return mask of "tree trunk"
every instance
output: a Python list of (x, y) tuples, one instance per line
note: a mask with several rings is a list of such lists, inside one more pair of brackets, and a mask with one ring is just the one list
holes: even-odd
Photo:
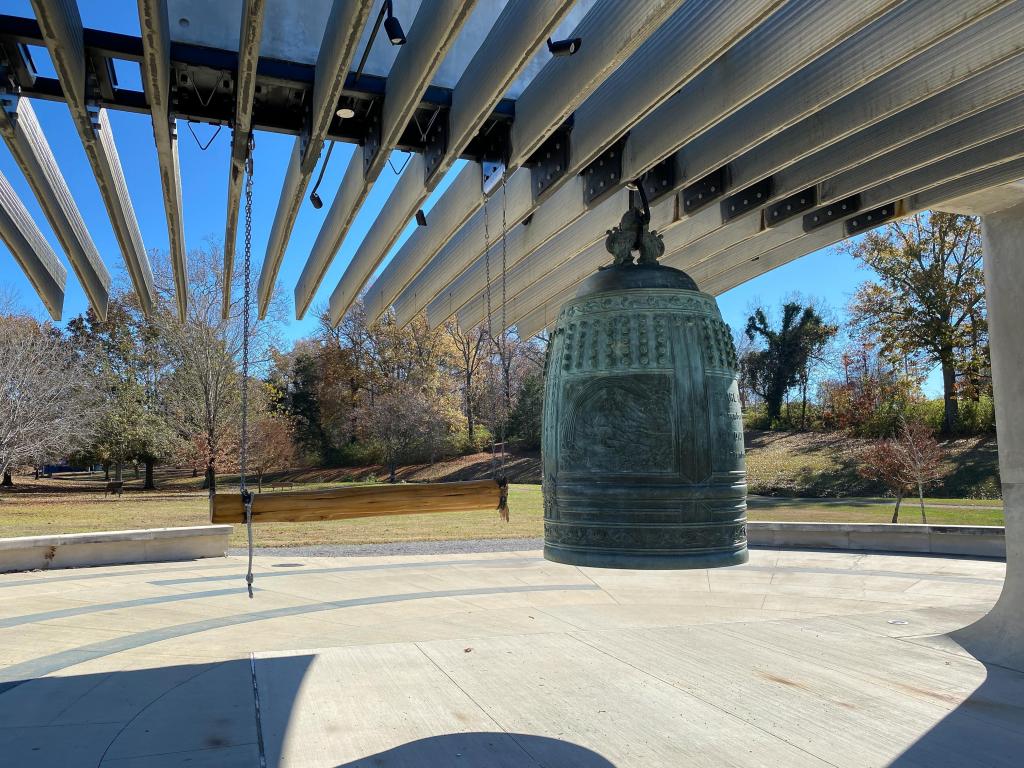
[(139, 465), (137, 461), (133, 464), (134, 472), (134, 479), (139, 479), (140, 475)]
[(806, 378), (802, 381), (801, 393), (802, 397), (801, 408), (801, 431), (806, 431), (807, 392), (807, 381)]
[(108, 463), (103, 464), (104, 476), (106, 482), (110, 482), (110, 464)]
[(34, 466), (34, 479), (38, 481), (40, 473), (38, 466)]
[(197, 467), (193, 466), (192, 471), (192, 477), (194, 478), (198, 476), (198, 471)]
[(393, 484), (397, 482), (397, 478), (396, 474), (397, 470), (397, 464), (394, 460), (389, 463), (389, 483)]
[(896, 498), (896, 503), (893, 515), (891, 521), (894, 524), (898, 523), (898, 519), (899, 511), (901, 503), (903, 497), (902, 494), (898, 494)]
[(216, 471), (213, 462), (209, 462), (206, 467), (205, 482), (208, 491), (208, 495), (212, 498), (216, 495)]
[(117, 462), (115, 466), (115, 475), (114, 480), (118, 482), (123, 482), (123, 466), (121, 462)]
[(927, 519), (925, 509), (925, 505), (923, 499), (923, 487), (921, 483), (918, 483), (918, 488), (920, 505), (922, 522), (923, 524), (927, 524)]
[(146, 459), (145, 464), (145, 473), (144, 490), (155, 490), (154, 472), (155, 464), (155, 460), (151, 459)]
[(1, 482), (0, 480), (0, 487), (13, 487), (14, 485), (12, 475), (9, 469), (5, 469), (3, 472), (3, 477)]
[(258, 493), (262, 494), (262, 481), (263, 471), (257, 471), (256, 476), (257, 474), (257, 479)]
[(940, 356), (943, 382), (944, 416), (942, 432), (948, 435), (954, 432), (958, 423), (958, 404), (955, 391), (956, 377), (952, 349)]

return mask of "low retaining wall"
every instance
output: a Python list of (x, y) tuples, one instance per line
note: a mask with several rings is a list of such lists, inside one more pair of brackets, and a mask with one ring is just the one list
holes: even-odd
[(199, 526), (39, 536), (0, 539), (0, 573), (5, 572), (151, 562), (188, 560), (209, 557), (224, 557), (232, 527), (228, 525)]
[(1004, 528), (995, 526), (852, 523), (776, 522), (753, 522), (748, 522), (748, 545), (754, 547), (831, 549), (961, 555), (1006, 558)]

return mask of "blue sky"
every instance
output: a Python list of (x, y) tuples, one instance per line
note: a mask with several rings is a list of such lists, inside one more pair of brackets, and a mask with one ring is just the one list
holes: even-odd
[[(725, 319), (733, 328), (742, 328), (752, 303), (775, 306), (795, 290), (823, 301), (841, 314), (856, 286), (870, 275), (837, 249), (823, 249), (731, 290), (718, 299)], [(211, 238), (219, 242), (223, 238), (231, 130), (223, 128), (204, 153), (185, 122), (178, 122), (186, 242), (189, 248), (202, 246)], [(107, 215), (72, 120), (64, 103), (34, 101), (34, 108), (99, 251), (116, 279), (128, 284), (123, 261)], [(111, 111), (111, 123), (146, 247), (167, 250), (167, 232), (149, 116)], [(262, 262), (293, 138), (261, 131), (256, 136), (253, 228), (254, 264)], [(306, 202), (301, 207), (279, 277), (290, 306), (293, 289), (355, 146), (343, 144), (336, 146), (319, 192), (326, 204), (319, 212)], [(325, 303), (348, 263), (393, 188), (398, 175), (387, 167), (379, 178), (320, 287), (314, 305)], [(35, 198), (5, 146), (0, 146), (0, 169), (14, 187), (68, 269), (65, 320), (85, 311), (86, 299)], [(136, 0), (80, 0), (84, 25), (138, 35)], [(0, 284), (13, 288), (25, 309), (42, 316), (45, 310), (8, 249), (0, 242)], [(283, 332), (286, 338), (295, 339), (309, 334), (316, 326), (310, 312), (302, 322), (292, 319)], [(140, 88), (138, 68), (133, 63), (118, 63), (118, 78), (125, 87)], [(33, 17), (29, 0), (0, 0), (0, 13)], [(53, 75), (45, 49), (32, 49), (40, 74)], [(191, 127), (204, 144), (217, 129), (198, 123)], [(425, 205), (427, 211), (459, 169), (455, 167)], [(399, 247), (416, 225), (410, 222), (395, 248)], [(399, 170), (405, 156), (395, 152), (393, 163)], [(926, 389), (934, 394), (936, 382), (930, 380)]]

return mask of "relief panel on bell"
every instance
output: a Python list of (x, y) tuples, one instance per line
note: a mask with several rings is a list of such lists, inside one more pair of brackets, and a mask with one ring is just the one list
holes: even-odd
[(559, 475), (584, 474), (674, 475), (678, 467), (678, 440), (675, 427), (673, 381), (669, 375), (657, 373), (574, 378), (564, 383), (560, 423), (558, 469)]

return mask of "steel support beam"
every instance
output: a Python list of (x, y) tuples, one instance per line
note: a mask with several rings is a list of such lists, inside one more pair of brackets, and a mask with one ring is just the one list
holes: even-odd
[[(331, 315), (341, 317), (388, 252), (405, 226), (480, 129), (510, 85), (529, 62), (534, 53), (552, 33), (572, 6), (572, 0), (511, 0), (505, 7), (459, 80), (453, 92), (451, 111), (439, 118), (447, 122), (447, 141), (442, 155), (434, 160), (431, 166), (405, 169), (387, 206), (379, 215), (359, 247), (332, 296)], [(301, 318), (307, 309), (329, 263), (329, 259), (320, 269), (305, 269), (295, 291), (296, 316)]]
[[(883, 71), (887, 62), (917, 45), (929, 34), (935, 36), (945, 20), (933, 12), (926, 25), (930, 31), (902, 42), (896, 33), (913, 23), (921, 24), (919, 17), (876, 20), (878, 14), (898, 4), (892, 0), (875, 0), (871, 2), (852, 4), (834, 0), (799, 0), (788, 4), (743, 37), (745, 29), (738, 32), (741, 39), (724, 54), (702, 69), (671, 97), (667, 94), (650, 114), (630, 129), (622, 159), (623, 171), (607, 179), (605, 194), (612, 193), (699, 134), (811, 62), (820, 67), (816, 59), (867, 27), (892, 45), (880, 63), (871, 63)], [(648, 143), (643, 152), (656, 152), (648, 167), (639, 168), (630, 158), (630, 147), (637, 143)], [(830, 66), (829, 74), (841, 75), (853, 82), (864, 71), (863, 65), (850, 72), (838, 72), (835, 57), (825, 56)], [(532, 200), (516, 203), (529, 215), (538, 207), (543, 196), (531, 188)], [(567, 213), (576, 218), (587, 213), (587, 201), (581, 197)], [(572, 136), (586, 135), (587, 127), (579, 120), (574, 124)], [(424, 272), (428, 275), (435, 263), (448, 257), (444, 249)], [(682, 117), (678, 106), (684, 102), (693, 107)], [(634, 78), (639, 86), (647, 72), (635, 72)], [(616, 128), (610, 128), (609, 139), (617, 138)], [(601, 116), (595, 114), (593, 123), (602, 124)], [(470, 261), (458, 265), (462, 270), (471, 265)], [(677, 36), (674, 44), (687, 47)], [(658, 125), (657, 133), (650, 130), (651, 125)], [(456, 297), (463, 303), (471, 297)], [(400, 321), (406, 318), (404, 310), (399, 316)], [(886, 21), (897, 21), (889, 25), (882, 25)]]
[[(516, 102), (517, 118), (512, 127), (511, 153), (506, 164), (506, 198), (513, 202), (505, 207), (507, 215), (514, 210), (511, 221), (520, 221), (528, 215), (533, 196), (531, 174), (528, 169), (518, 169), (617, 68), (630, 66), (631, 57), (681, 5), (681, 0), (645, 0), (629, 3), (612, 0), (598, 0), (571, 34), (585, 41), (576, 55), (566, 58), (553, 58), (533, 79)], [(403, 293), (405, 297), (395, 310), (405, 323), (439, 293), (446, 283), (436, 275), (420, 274), (437, 263), (444, 276), (454, 271), (452, 279), (482, 253), (484, 195), (468, 196), (461, 188), (448, 190), (438, 203), (449, 210), (458, 210), (459, 226), (470, 231), (466, 237), (478, 244), (473, 257), (460, 265), (440, 253), (449, 239), (419, 238), (416, 243), (408, 242), (395, 256), (371, 289), (373, 313), (376, 318)], [(445, 197), (458, 195), (461, 206), (446, 201)], [(675, 40), (675, 48), (685, 48), (685, 41)], [(708, 4), (701, 0), (690, 5), (703, 7)], [(764, 0), (749, 5), (763, 5)]]
[(0, 99), (0, 132), (19, 167), (30, 185), (71, 264), (98, 318), (105, 320), (111, 277), (98, 252), (36, 117), (30, 101), (11, 94), (1, 94)]
[[(745, 188), (771, 175), (773, 192), (764, 202), (780, 201), (861, 163), (1022, 93), (1024, 78), (1020, 53), (1024, 48), (1024, 3), (1015, 2), (959, 32), (941, 46), (935, 46), (764, 142), (729, 164), (734, 187)], [(693, 241), (708, 236), (720, 227), (731, 229), (701, 244), (707, 249), (715, 238), (727, 240), (760, 221), (760, 211), (727, 223), (716, 206), (709, 206), (671, 226), (687, 226)], [(722, 135), (717, 126), (681, 151), (694, 160), (694, 176), (707, 167), (727, 160), (737, 144), (713, 139)], [(593, 219), (591, 243), (600, 239), (609, 223), (590, 214), (583, 219)], [(551, 270), (580, 251), (574, 247), (565, 247), (555, 253)], [(787, 101), (772, 102), (777, 112), (786, 112)], [(744, 114), (743, 110), (723, 125)]]
[[(725, 251), (689, 270), (702, 289), (717, 294), (793, 259), (840, 241), (849, 236), (848, 224), (854, 221), (859, 231), (872, 224), (865, 220), (871, 212), (887, 204), (895, 205), (897, 215), (901, 216), (925, 209), (946, 199), (974, 191), (979, 179), (1001, 178), (1009, 172), (1010, 179), (1021, 177), (1019, 168), (1024, 156), (1024, 130), (1004, 139), (945, 158), (922, 168), (902, 174), (861, 193), (861, 211), (806, 233), (797, 218)], [(667, 264), (687, 269), (684, 251), (666, 258)]]
[(61, 321), (67, 272), (4, 175), (0, 172), (0, 236), (28, 278), (53, 320)]
[(238, 61), (238, 76), (235, 81), (236, 101), (232, 135), (224, 245), (222, 318), (227, 320), (230, 312), (233, 270), (236, 248), (238, 215), (247, 158), (252, 137), (252, 116), (258, 63), (266, 0), (244, 0), (242, 9)]
[(260, 319), (264, 318), (274, 289), (278, 272), (308, 184), (319, 158), (366, 20), (375, 5), (361, 0), (334, 0), (317, 59), (312, 108), (308, 126), (308, 136), (304, 133), (296, 138), (286, 172), (261, 272), (257, 295)]
[(166, 0), (138, 0), (139, 21), (142, 35), (143, 55), (141, 66), (144, 89), (151, 113), (167, 226), (170, 257), (175, 284), (176, 299), (179, 317), (184, 320), (188, 298), (188, 279), (182, 208), (181, 182), (176, 127), (170, 104), (170, 55), (169, 22)]
[(70, 111), (95, 177), (143, 313), (149, 316), (154, 306), (154, 289), (152, 272), (115, 144), (106, 109), (90, 104), (99, 87), (97, 73), (87, 68), (83, 27), (75, 0), (31, 0), (47, 48), (57, 73)]
[[(422, 95), (473, 9), (476, 0), (439, 0), (427, 6), (422, 6), (409, 33), (409, 40), (401, 48), (389, 72), (388, 85), (380, 112), (380, 132), (377, 142), (364, 144), (363, 151), (352, 153), (344, 179), (344, 188), (333, 199), (299, 280), (296, 293), (296, 311), (298, 318), (304, 314), (327, 269), (341, 245), (352, 223), (408, 123), (414, 116)], [(364, 251), (361, 258), (354, 259), (330, 298), (330, 314), (336, 325), (377, 265), (371, 261), (371, 253)], [(398, 210), (407, 209), (417, 190), (399, 184), (400, 197), (392, 197)], [(416, 155), (405, 170), (424, 176), (424, 156)]]

